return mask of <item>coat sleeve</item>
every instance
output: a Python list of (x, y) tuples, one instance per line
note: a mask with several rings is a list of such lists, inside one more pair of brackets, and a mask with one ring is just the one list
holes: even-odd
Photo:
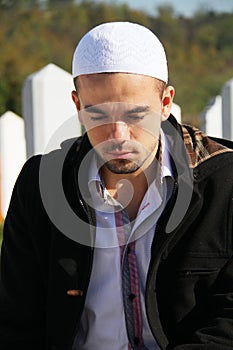
[(36, 245), (35, 233), (38, 228), (33, 223), (36, 209), (33, 204), (36, 200), (35, 196), (38, 196), (38, 172), (40, 160), (39, 155), (28, 160), (22, 170), (16, 182), (8, 211), (4, 225), (1, 255), (0, 294), (0, 349), (5, 350), (9, 350), (15, 348), (30, 349), (45, 349), (45, 306), (46, 298), (45, 287), (43, 281), (42, 266), (39, 262), (38, 255), (38, 248)]

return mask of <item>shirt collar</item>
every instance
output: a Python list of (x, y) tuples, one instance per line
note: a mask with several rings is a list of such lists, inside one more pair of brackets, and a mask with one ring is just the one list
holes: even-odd
[(171, 167), (170, 153), (168, 147), (168, 143), (166, 139), (166, 135), (164, 133), (162, 129), (161, 130), (160, 134), (161, 136), (162, 151), (161, 154), (161, 180), (164, 181), (162, 180), (166, 177), (172, 177), (173, 179), (172, 165)]

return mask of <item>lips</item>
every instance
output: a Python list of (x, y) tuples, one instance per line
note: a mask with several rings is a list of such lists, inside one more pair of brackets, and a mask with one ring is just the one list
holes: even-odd
[(135, 154), (135, 152), (129, 151), (116, 151), (112, 152), (107, 152), (107, 153), (111, 158), (112, 159), (127, 159), (131, 157)]

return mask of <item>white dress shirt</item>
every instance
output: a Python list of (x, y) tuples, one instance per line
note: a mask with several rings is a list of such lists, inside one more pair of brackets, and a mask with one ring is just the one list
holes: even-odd
[[(98, 172), (96, 159), (93, 157), (89, 175), (89, 188), (92, 195), (93, 205), (95, 207), (97, 221), (96, 236), (96, 241), (94, 253), (94, 258), (90, 282), (86, 297), (85, 305), (78, 333), (75, 339), (72, 350), (91, 350), (95, 349), (108, 350), (128, 350), (128, 339), (125, 318), (122, 290), (122, 277), (120, 251), (119, 244), (116, 232), (115, 210), (124, 210), (119, 203), (111, 197), (107, 190), (103, 188), (103, 196), (100, 196), (97, 185), (101, 185), (101, 180)], [(141, 309), (143, 327), (142, 331), (144, 344), (148, 350), (158, 350), (159, 348), (151, 332), (146, 315), (145, 304), (145, 291), (147, 274), (149, 266), (151, 254), (151, 247), (157, 222), (170, 196), (173, 186), (173, 180), (169, 154), (166, 145), (166, 138), (161, 130), (162, 154), (160, 188), (155, 181), (151, 183), (142, 201), (134, 224), (124, 227), (125, 233), (128, 233), (128, 240), (136, 239), (135, 249), (137, 258), (140, 291)]]

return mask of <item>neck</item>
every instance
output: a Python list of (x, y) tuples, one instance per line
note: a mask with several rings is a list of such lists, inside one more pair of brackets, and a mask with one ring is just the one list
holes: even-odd
[(106, 188), (113, 198), (117, 199), (126, 210), (131, 220), (135, 219), (140, 205), (147, 190), (149, 186), (155, 178), (157, 173), (157, 161), (155, 161), (154, 151), (153, 153), (144, 166), (133, 173), (129, 174), (118, 174), (112, 173), (105, 165), (101, 169), (101, 175), (104, 182)]

